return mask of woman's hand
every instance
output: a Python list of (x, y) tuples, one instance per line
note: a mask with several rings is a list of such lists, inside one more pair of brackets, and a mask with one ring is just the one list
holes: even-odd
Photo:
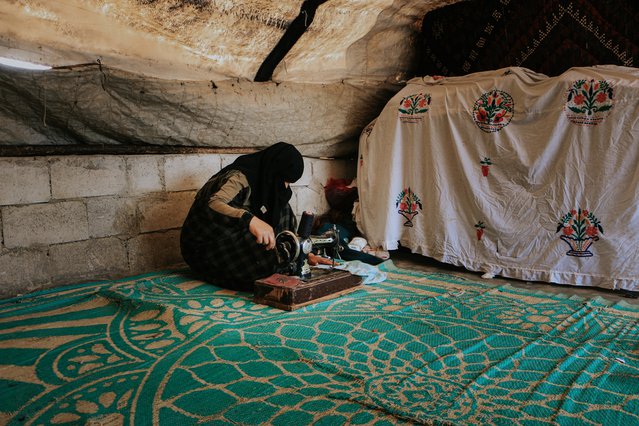
[(309, 253), (308, 256), (308, 262), (310, 266), (315, 266), (319, 264), (330, 265), (334, 264), (332, 263), (334, 262), (330, 259), (325, 258), (320, 256), (313, 253)]
[(249, 230), (251, 234), (255, 236), (257, 243), (263, 245), (268, 250), (272, 250), (275, 246), (275, 237), (273, 228), (267, 223), (257, 217), (254, 216), (249, 223)]

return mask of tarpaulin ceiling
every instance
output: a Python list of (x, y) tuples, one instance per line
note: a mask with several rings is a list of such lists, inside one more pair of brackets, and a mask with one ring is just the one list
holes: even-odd
[[(332, 156), (355, 152), (359, 131), (379, 112), (387, 98), (402, 87), (404, 81), (414, 70), (418, 37), (425, 12), (455, 0), (436, 0), (417, 2), (403, 0), (255, 1), (195, 0), (122, 0), (105, 2), (94, 0), (11, 0), (0, 2), (0, 56), (56, 66), (47, 72), (17, 72), (0, 66), (0, 93), (6, 101), (0, 108), (0, 145), (165, 145), (248, 148), (266, 146), (282, 139), (300, 146), (306, 155)], [(308, 26), (272, 71), (272, 82), (258, 83), (253, 81), (265, 59), (285, 36), (290, 24), (301, 16)], [(318, 5), (312, 24), (302, 12), (309, 2)]]

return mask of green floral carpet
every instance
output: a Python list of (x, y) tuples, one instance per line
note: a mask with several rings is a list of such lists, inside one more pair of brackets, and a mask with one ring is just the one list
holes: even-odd
[(137, 425), (240, 424), (304, 425), (479, 424), (528, 425), (560, 424), (639, 425), (639, 309), (626, 304), (526, 292), (508, 286), (496, 288), (444, 274), (421, 274), (397, 269), (389, 262), (382, 265), (389, 279), (335, 299), (289, 313), (253, 303), (249, 294), (222, 290), (191, 278), (186, 271), (170, 271), (122, 280), (67, 287), (0, 301), (0, 424), (20, 425), (81, 424)]

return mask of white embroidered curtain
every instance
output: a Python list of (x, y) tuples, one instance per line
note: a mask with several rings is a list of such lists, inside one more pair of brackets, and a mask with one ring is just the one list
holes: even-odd
[(357, 222), (370, 243), (392, 250), (399, 244), (421, 254), (469, 269), (518, 279), (639, 290), (639, 69), (614, 66), (572, 68), (560, 76), (550, 78), (523, 68), (510, 68), (458, 77), (414, 79), (388, 103), (380, 115), (360, 136), (358, 182), (360, 200)]

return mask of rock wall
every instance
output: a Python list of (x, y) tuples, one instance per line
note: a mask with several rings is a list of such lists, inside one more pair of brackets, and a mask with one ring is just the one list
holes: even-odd
[[(0, 163), (0, 298), (58, 285), (126, 276), (184, 264), (178, 248), (180, 228), (198, 188), (213, 174), (232, 161), (238, 155), (224, 154), (186, 154), (182, 155), (104, 155), (29, 157), (1, 157)], [(305, 210), (321, 213), (328, 209), (322, 188), (328, 177), (354, 178), (356, 171), (354, 161), (305, 158), (305, 171), (303, 177), (293, 185), (292, 207), (298, 216)]]
[[(205, 79), (238, 78), (252, 80), (261, 64), (281, 38), (290, 24), (300, 13), (303, 0), (119, 0), (115, 2), (92, 0), (23, 0), (0, 2), (0, 55), (50, 65), (67, 65), (90, 62), (100, 57), (103, 64), (144, 75), (176, 79)], [(420, 35), (422, 17), (429, 11), (460, 0), (368, 0), (364, 1), (332, 0), (323, 3), (318, 9), (313, 20), (286, 59), (285, 63), (273, 75), (273, 81), (336, 82), (347, 78), (393, 80), (414, 66), (405, 60), (415, 55), (415, 38)]]

